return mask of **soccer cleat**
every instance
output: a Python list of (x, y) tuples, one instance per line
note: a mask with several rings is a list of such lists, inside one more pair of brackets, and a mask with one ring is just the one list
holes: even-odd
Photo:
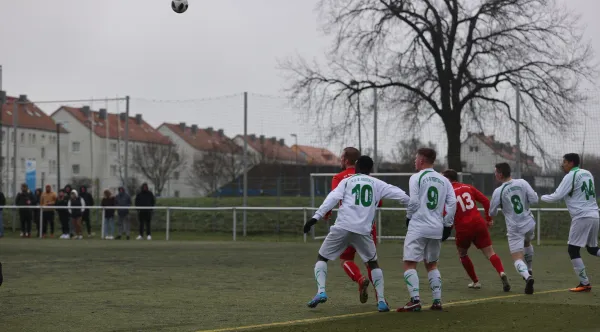
[(310, 308), (313, 308), (317, 307), (318, 304), (326, 302), (328, 298), (325, 292), (320, 292), (322, 293), (318, 293), (312, 300), (308, 302), (307, 306)]
[(151, 235), (147, 235), (147, 240), (152, 240), (152, 239)]
[(481, 286), (480, 282), (472, 282), (468, 284), (468, 288), (479, 289), (481, 288)]
[(569, 289), (570, 292), (591, 292), (592, 288), (591, 284), (586, 285), (580, 284), (574, 288)]
[(143, 239), (142, 235), (137, 235), (139, 236), (135, 239), (138, 240), (143, 240)]
[(390, 310), (388, 305), (386, 301), (379, 301), (378, 304), (378, 311), (381, 312), (389, 312)]
[(509, 292), (511, 290), (511, 286), (510, 285), (507, 277), (505, 273), (501, 273), (501, 278), (503, 286), (504, 293), (505, 292)]
[(531, 276), (526, 280), (525, 294), (529, 294), (529, 295), (534, 293), (534, 289), (533, 284), (534, 286), (534, 280), (532, 276)]
[(434, 301), (431, 307), (430, 306), (430, 310), (438, 311), (442, 311), (443, 310), (441, 300), (434, 300)]
[(368, 287), (370, 283), (369, 279), (364, 277), (363, 276), (359, 282), (358, 281), (359, 289), (359, 298), (361, 303), (366, 303), (368, 299)]
[(421, 311), (421, 304), (419, 300), (419, 302), (415, 302), (412, 300), (405, 305), (406, 306), (401, 307), (396, 310), (398, 312), (417, 312)]

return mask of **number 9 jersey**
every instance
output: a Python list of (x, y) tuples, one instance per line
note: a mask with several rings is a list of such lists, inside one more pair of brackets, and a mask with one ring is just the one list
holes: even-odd
[(497, 214), (498, 207), (501, 209), (505, 217), (508, 234), (515, 233), (522, 233), (528, 231), (536, 223), (529, 208), (531, 204), (538, 203), (539, 199), (537, 194), (533, 189), (528, 182), (522, 179), (512, 179), (494, 190), (491, 201), (489, 215), (493, 217)]

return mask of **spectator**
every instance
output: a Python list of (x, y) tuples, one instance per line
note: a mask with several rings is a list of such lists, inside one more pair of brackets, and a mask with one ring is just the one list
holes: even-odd
[(45, 191), (41, 195), (41, 200), (40, 205), (44, 207), (42, 214), (43, 224), (43, 236), (45, 237), (48, 230), (48, 226), (50, 226), (50, 237), (54, 237), (54, 210), (46, 207), (54, 207), (56, 203), (57, 197), (56, 193), (53, 192), (50, 185), (45, 185)]
[[(104, 232), (103, 237), (108, 240), (112, 240), (114, 239), (113, 235), (114, 231), (114, 220), (115, 208), (104, 208)], [(106, 189), (104, 192), (104, 197), (101, 202), (101, 206), (106, 207), (112, 207), (116, 206), (116, 198), (112, 194), (110, 190)]]
[(15, 199), (15, 205), (20, 206), (24, 206), (23, 208), (19, 208), (19, 214), (21, 226), (21, 231), (20, 236), (22, 237), (31, 238), (31, 227), (33, 212), (31, 206), (34, 204), (35, 200), (34, 196), (28, 188), (27, 184), (23, 183), (21, 186), (21, 192), (18, 193)]
[[(69, 220), (70, 216), (68, 210), (63, 208), (64, 209), (56, 209), (61, 226), (62, 232), (60, 239), (70, 239), (70, 228), (69, 224), (70, 224)], [(60, 190), (57, 198), (55, 206), (60, 207), (67, 207), (69, 203), (69, 196), (65, 196), (65, 190)]]
[[(88, 192), (88, 188), (84, 185), (80, 187), (79, 196), (81, 198), (84, 200), (86, 206), (94, 206), (95, 203), (92, 195)], [(82, 221), (85, 222), (87, 230), (88, 237), (89, 237), (93, 236), (91, 228), (90, 214), (91, 210), (86, 208), (82, 216)]]
[[(151, 240), (151, 221), (153, 210), (151, 209), (138, 209), (138, 216), (140, 231), (137, 240), (143, 239), (144, 227), (146, 227), (147, 236), (147, 240)], [(147, 183), (143, 183), (141, 187), (141, 191), (136, 195), (135, 202), (136, 207), (151, 207), (155, 206), (155, 197), (153, 193), (149, 190)]]
[[(3, 209), (4, 208), (0, 207), (0, 237), (1, 239), (4, 235), (3, 216)], [(0, 206), (5, 206), (6, 204), (6, 199), (4, 194), (0, 191)]]
[[(70, 184), (66, 184), (64, 188), (66, 198), (68, 199), (66, 200), (70, 200), (71, 195), (70, 194), (72, 190), (72, 186)], [(69, 230), (70, 238), (73, 238), (74, 235), (73, 230), (73, 226), (71, 222), (69, 222)]]
[[(126, 239), (129, 240), (130, 238), (130, 230), (129, 209), (117, 209), (118, 217), (118, 235), (115, 239), (121, 239), (122, 234), (126, 234)], [(131, 207), (132, 201), (130, 195), (126, 192), (124, 187), (118, 187), (118, 193), (116, 197), (116, 205), (122, 207)]]
[[(36, 228), (36, 233), (37, 233), (36, 237), (39, 237), (42, 230), (42, 229), (39, 228), (41, 227), (40, 222), (41, 221), (40, 208), (37, 208), (33, 209), (33, 219), (32, 221)], [(36, 188), (35, 191), (34, 198), (34, 202), (35, 203), (31, 204), (39, 207), (41, 198), (42, 190), (41, 188)]]
[(69, 199), (68, 205), (69, 209), (68, 210), (73, 224), (75, 229), (75, 236), (72, 238), (81, 240), (83, 238), (82, 233), (82, 217), (86, 210), (85, 207), (86, 206), (84, 198), (79, 197), (77, 190), (71, 190), (70, 201)]

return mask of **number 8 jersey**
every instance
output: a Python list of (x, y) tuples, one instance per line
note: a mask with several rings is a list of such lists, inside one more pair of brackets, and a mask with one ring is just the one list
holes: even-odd
[(319, 220), (337, 204), (341, 201), (341, 203), (335, 223), (332, 227), (337, 227), (355, 233), (363, 235), (370, 235), (377, 207), (380, 200), (385, 198), (397, 200), (404, 204), (408, 203), (409, 199), (408, 195), (401, 189), (378, 179), (364, 174), (355, 174), (353, 176), (343, 179), (334, 190), (330, 192), (323, 203), (316, 212), (313, 218)]
[(538, 202), (538, 196), (528, 182), (522, 179), (513, 179), (503, 184), (494, 191), (491, 199), (489, 215), (493, 217), (497, 214), (498, 207), (504, 213), (508, 233), (520, 233), (529, 231), (534, 224), (536, 223), (530, 210), (530, 204), (534, 204)]

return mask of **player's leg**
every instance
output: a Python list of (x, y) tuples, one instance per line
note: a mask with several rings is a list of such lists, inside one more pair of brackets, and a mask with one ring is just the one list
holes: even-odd
[(314, 268), (314, 274), (317, 285), (317, 293), (313, 299), (307, 303), (308, 307), (312, 308), (316, 307), (319, 303), (323, 303), (327, 301), (326, 289), (327, 261), (336, 259), (348, 246), (348, 238), (349, 232), (338, 228), (332, 227), (321, 246), (318, 253), (318, 258)]
[(3, 281), (3, 274), (2, 269), (2, 265), (0, 262), (0, 286), (2, 285)]
[(421, 309), (419, 286), (419, 279), (417, 271), (416, 272), (417, 263), (423, 260), (424, 256), (424, 247), (426, 243), (426, 239), (417, 236), (410, 233), (407, 233), (404, 243), (403, 255), (404, 267), (404, 281), (407, 287), (410, 297), (410, 301), (405, 305), (397, 309), (398, 312), (420, 311)]
[(474, 266), (468, 254), (468, 250), (471, 244), (472, 239), (470, 235), (466, 232), (462, 231), (456, 231), (455, 237), (455, 241), (459, 257), (462, 264), (469, 277), (473, 281), (467, 286), (470, 288), (474, 288), (479, 289), (481, 286), (478, 278), (475, 272)]
[[(595, 234), (596, 238), (595, 242), (589, 238), (592, 232), (594, 234), (595, 221), (588, 219), (581, 219), (574, 222), (572, 222), (569, 234), (568, 247), (568, 252), (574, 269), (580, 281), (579, 285), (569, 290), (572, 292), (590, 292), (592, 287), (586, 272), (585, 266), (581, 257), (580, 252), (581, 247), (587, 246), (594, 243), (597, 247), (597, 229)], [(591, 253), (589, 249), (587, 251)]]
[(389, 312), (389, 307), (385, 299), (384, 292), (384, 282), (383, 273), (378, 264), (377, 257), (376, 247), (371, 235), (366, 235), (368, 236), (352, 233), (350, 236), (350, 240), (353, 247), (355, 247), (361, 258), (368, 266), (371, 271), (374, 287), (378, 300), (378, 312)]
[(525, 293), (528, 294), (533, 294), (533, 287), (534, 281), (533, 277), (529, 274), (526, 263), (524, 261), (524, 256), (525, 234), (521, 233), (509, 233), (508, 236), (509, 247), (512, 258), (513, 259), (515, 268), (517, 271), (523, 278), (526, 282)]
[(442, 310), (442, 282), (441, 275), (437, 267), (441, 249), (441, 239), (426, 239), (428, 240), (424, 250), (425, 265), (428, 272), (428, 278), (432, 294), (433, 303), (430, 310)]
[(589, 233), (588, 234), (588, 238), (586, 248), (589, 254), (596, 257), (600, 257), (600, 249), (598, 246), (598, 235), (600, 226), (600, 222), (598, 219), (595, 219), (591, 221), (592, 225), (592, 226)]
[(362, 275), (359, 267), (354, 261), (356, 251), (354, 247), (348, 246), (340, 256), (341, 263), (342, 267), (346, 273), (352, 280), (358, 284), (359, 299), (361, 303), (366, 303), (368, 299), (368, 286), (370, 281)]
[(480, 228), (478, 230), (474, 242), (476, 248), (481, 250), (484, 255), (490, 262), (500, 277), (503, 285), (503, 290), (506, 292), (510, 291), (511, 287), (506, 274), (501, 260), (494, 250), (493, 250), (491, 237), (488, 229), (485, 224), (482, 223)]

